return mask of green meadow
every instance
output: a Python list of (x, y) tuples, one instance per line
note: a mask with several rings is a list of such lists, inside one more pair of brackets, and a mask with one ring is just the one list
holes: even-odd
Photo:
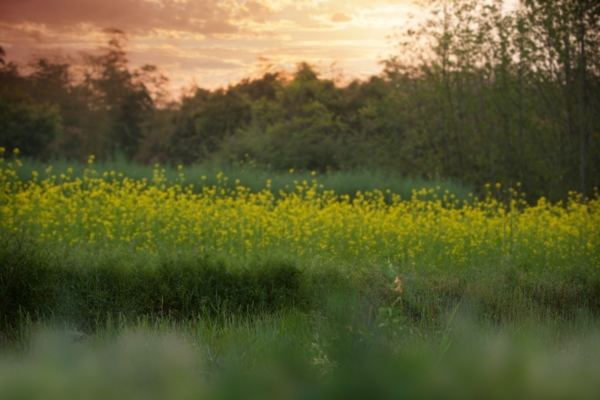
[[(4, 227), (0, 237), (0, 324), (0, 397), (5, 398), (259, 398), (597, 398), (600, 354), (598, 327), (600, 304), (600, 276), (598, 268), (597, 198), (565, 205), (529, 206), (524, 203), (510, 211), (494, 199), (495, 208), (470, 208), (469, 201), (445, 223), (446, 207), (434, 208), (435, 198), (407, 199), (401, 202), (420, 202), (410, 220), (422, 216), (458, 234), (467, 224), (486, 240), (473, 243), (464, 257), (443, 256), (453, 236), (434, 236), (423, 221), (410, 227), (419, 238), (420, 254), (411, 258), (407, 249), (401, 247), (384, 252), (347, 253), (308, 252), (302, 255), (287, 244), (244, 255), (187, 246), (171, 246), (143, 249), (100, 242), (68, 246), (57, 240), (36, 238), (33, 224), (17, 231)], [(24, 184), (3, 193), (3, 218), (19, 214), (19, 209), (42, 187), (49, 195), (67, 184), (51, 178), (70, 167), (64, 162), (46, 174), (47, 165), (24, 161), (16, 179)], [(364, 173), (315, 176), (327, 186), (369, 191), (371, 182), (393, 188), (418, 188), (424, 182)], [(114, 170), (135, 181), (151, 176), (156, 168), (103, 164), (95, 166), (97, 178)], [(230, 177), (258, 185), (269, 173), (255, 168), (249, 172), (240, 168)], [(361, 223), (395, 227), (389, 220), (394, 204), (387, 204), (386, 215), (367, 214)], [(507, 218), (514, 233), (509, 241), (493, 226), (498, 219)], [(216, 174), (199, 168), (183, 172), (189, 183)], [(81, 213), (99, 189), (82, 188)], [(354, 203), (341, 218), (370, 209), (367, 203)], [(47, 183), (27, 180), (33, 170), (42, 169)], [(281, 188), (298, 177), (289, 172), (279, 174)], [(545, 224), (572, 236), (533, 229), (536, 225)], [(285, 198), (273, 198), (273, 213)], [(179, 169), (164, 169), (177, 180)], [(310, 200), (297, 200), (296, 208)], [(494, 257), (480, 255), (493, 250)], [(320, 208), (338, 207), (335, 202)], [(85, 176), (82, 169), (71, 174)]]

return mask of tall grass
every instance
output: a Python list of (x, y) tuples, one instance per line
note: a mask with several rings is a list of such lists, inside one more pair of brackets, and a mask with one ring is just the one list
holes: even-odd
[(374, 323), (366, 324), (359, 309), (347, 302), (345, 312), (341, 313), (333, 306), (321, 313), (282, 312), (258, 316), (220, 315), (180, 321), (165, 318), (129, 320), (120, 316), (104, 319), (96, 331), (82, 341), (73, 342), (72, 327), (50, 322), (44, 324), (24, 323), (28, 333), (22, 339), (23, 346), (17, 352), (14, 348), (0, 357), (0, 398), (94, 399), (190, 399), (198, 397), (212, 399), (395, 399), (399, 398), (442, 399), (595, 399), (600, 388), (597, 377), (600, 372), (600, 340), (597, 322), (584, 317), (566, 324), (553, 321), (525, 321), (520, 324), (502, 324), (475, 322), (462, 309), (439, 330), (423, 330), (409, 323), (401, 323), (390, 329)]
[[(180, 182), (180, 172), (185, 175), (185, 185), (194, 184), (194, 192), (199, 193), (203, 188), (218, 185), (231, 189), (235, 188), (237, 180), (254, 193), (264, 190), (269, 182), (270, 187), (276, 195), (282, 191), (286, 193), (293, 192), (298, 184), (304, 182), (311, 182), (315, 179), (327, 190), (332, 190), (339, 195), (347, 195), (354, 198), (358, 192), (364, 192), (376, 190), (389, 191), (407, 199), (411, 198), (413, 190), (434, 189), (444, 192), (448, 191), (462, 201), (469, 201), (473, 189), (453, 180), (425, 179), (418, 177), (406, 177), (393, 173), (375, 170), (337, 171), (322, 174), (309, 171), (277, 171), (261, 168), (249, 163), (223, 166), (208, 164), (203, 164), (181, 167), (170, 165), (161, 165), (160, 169), (168, 183)], [(33, 171), (39, 172), (42, 178), (54, 175), (58, 177), (71, 171), (70, 176), (82, 178), (88, 165), (62, 159), (56, 159), (45, 162), (35, 159), (25, 158), (21, 160), (23, 165), (18, 170), (19, 179), (23, 181), (31, 180)], [(114, 159), (93, 164), (100, 177), (107, 173), (116, 172), (118, 178), (126, 177), (138, 181), (144, 179), (151, 183), (154, 175), (155, 166), (146, 166), (126, 161), (122, 156)], [(222, 173), (223, 179), (217, 178)]]

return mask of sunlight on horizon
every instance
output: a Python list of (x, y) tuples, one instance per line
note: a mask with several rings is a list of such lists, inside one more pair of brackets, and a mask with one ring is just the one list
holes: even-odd
[(22, 65), (39, 56), (77, 63), (81, 53), (94, 53), (107, 44), (108, 36), (102, 31), (107, 28), (116, 28), (127, 33), (127, 54), (132, 65), (155, 64), (170, 77), (170, 90), (176, 97), (180, 89), (194, 85), (211, 89), (222, 87), (248, 77), (258, 77), (266, 72), (293, 71), (299, 62), (309, 62), (324, 76), (345, 81), (377, 74), (383, 70), (380, 62), (395, 50), (391, 38), (396, 29), (406, 26), (410, 14), (420, 12), (411, 0), (361, 0), (353, 1), (329, 0), (212, 0), (192, 1), (170, 0), (136, 0), (125, 2), (118, 0), (79, 0), (76, 6), (67, 0), (34, 0), (0, 4), (0, 44), (6, 52), (6, 60)]

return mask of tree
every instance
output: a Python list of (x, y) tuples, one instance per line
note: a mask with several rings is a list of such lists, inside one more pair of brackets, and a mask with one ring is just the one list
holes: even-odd
[(578, 189), (583, 195), (590, 193), (592, 185), (598, 183), (597, 179), (593, 183), (589, 177), (600, 174), (597, 142), (600, 138), (600, 125), (596, 117), (600, 111), (600, 65), (599, 61), (600, 45), (600, 3), (592, 0), (526, 0), (524, 3), (526, 16), (531, 26), (532, 46), (531, 50), (536, 60), (534, 73), (538, 95), (544, 107), (545, 118), (554, 124), (556, 131), (556, 140), (560, 149), (560, 157), (555, 157), (556, 162), (562, 167), (561, 177), (563, 186), (571, 190)]
[(7, 65), (5, 60), (6, 54), (3, 48), (0, 46), (0, 88), (4, 90), (16, 92), (26, 92), (26, 81), (19, 73), (17, 65), (10, 61)]
[(55, 137), (60, 134), (62, 127), (60, 115), (56, 107), (45, 105), (36, 105), (27, 95), (4, 90), (0, 92), (0, 144), (8, 149), (18, 148), (23, 155), (34, 157), (45, 156), (44, 152)]
[(333, 82), (328, 80), (321, 80), (308, 64), (299, 64), (293, 80), (284, 85), (276, 85), (276, 97), (270, 101), (266, 96), (252, 104), (252, 123), (224, 142), (223, 153), (232, 161), (243, 159), (247, 154), (258, 163), (278, 169), (299, 168), (309, 170), (325, 170), (329, 167), (338, 168), (340, 161), (338, 155), (342, 136), (347, 131), (347, 127), (341, 120), (344, 102)]
[(170, 152), (173, 159), (187, 163), (206, 161), (219, 149), (222, 141), (228, 136), (235, 134), (239, 128), (250, 123), (251, 113), (250, 101), (247, 95), (230, 87), (227, 91), (222, 89), (212, 92), (201, 89), (197, 89), (193, 97), (184, 98), (179, 112), (174, 119), (173, 131), (171, 135), (172, 146)]
[(266, 73), (262, 78), (254, 80), (246, 79), (225, 89), (220, 89), (212, 92), (204, 89), (197, 89), (193, 96), (183, 97), (178, 111), (174, 113), (169, 139), (171, 143), (169, 151), (171, 159), (186, 163), (201, 162), (215, 157), (221, 150), (222, 143), (232, 137), (236, 136), (239, 130), (244, 129), (249, 125), (252, 119), (252, 104), (264, 101), (275, 101), (277, 92), (280, 87), (277, 73)]
[[(98, 141), (99, 147), (104, 147), (104, 153), (110, 155), (121, 152), (130, 160), (134, 157), (144, 136), (144, 127), (152, 115), (154, 105), (148, 89), (140, 78), (145, 69), (130, 71), (127, 66), (128, 62), (124, 48), (123, 40), (125, 36), (123, 32), (112, 28), (106, 32), (111, 35), (108, 47), (103, 55), (95, 56), (88, 56), (88, 63), (91, 68), (86, 73), (85, 83), (87, 90), (88, 106), (94, 110), (98, 119), (105, 119), (107, 123), (105, 137)], [(153, 72), (146, 68), (147, 72)]]
[(594, 117), (598, 111), (598, 57), (600, 41), (597, 2), (585, 0), (564, 0), (560, 1), (526, 0), (518, 10), (506, 11), (502, 0), (431, 0), (427, 2), (430, 17), (415, 29), (409, 30), (401, 40), (403, 54), (411, 54), (411, 59), (392, 58), (386, 62), (386, 71), (397, 98), (398, 116), (405, 115), (404, 135), (398, 154), (420, 170), (460, 179), (481, 187), (488, 182), (501, 182), (507, 186), (522, 182), (526, 190), (535, 196), (564, 197), (570, 189), (589, 193), (594, 183), (589, 178), (598, 174), (599, 161), (595, 143), (598, 136), (598, 122)]

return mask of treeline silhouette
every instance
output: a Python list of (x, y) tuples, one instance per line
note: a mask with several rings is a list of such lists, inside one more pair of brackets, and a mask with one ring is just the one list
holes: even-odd
[(516, 10), (505, 11), (502, 1), (434, 0), (427, 2), (428, 19), (398, 35), (398, 56), (387, 59), (383, 74), (342, 86), (320, 77), (311, 66), (303, 62), (293, 74), (267, 73), (260, 79), (247, 79), (229, 87), (212, 91), (198, 88), (174, 103), (163, 100), (167, 80), (156, 66), (129, 67), (123, 34), (111, 29), (109, 44), (100, 55), (87, 55), (77, 66), (44, 58), (35, 59), (24, 69), (5, 61), (7, 55), (0, 49), (0, 145), (10, 149), (17, 146), (24, 155), (40, 158), (60, 157), (84, 162), (91, 153), (101, 160), (121, 154), (129, 160), (142, 163), (235, 163), (249, 159), (261, 166), (279, 170), (292, 168), (318, 171), (366, 168), (392, 171), (406, 175), (457, 179), (481, 189), (489, 182), (521, 187), (534, 198), (544, 196), (554, 199), (565, 198), (572, 189), (590, 197), (600, 182), (600, 5), (594, 0), (524, 0)]

